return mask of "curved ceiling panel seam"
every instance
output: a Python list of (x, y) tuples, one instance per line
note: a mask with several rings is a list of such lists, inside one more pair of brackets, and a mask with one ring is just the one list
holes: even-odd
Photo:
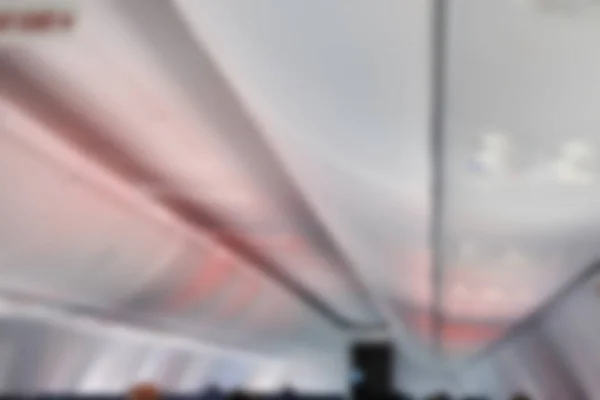
[[(352, 272), (346, 268), (347, 262), (339, 250), (335, 249), (335, 244), (325, 230), (323, 225), (305, 203), (302, 194), (282, 169), (281, 163), (278, 163), (275, 156), (269, 147), (258, 134), (251, 134), (244, 141), (245, 145), (249, 145), (264, 156), (259, 158), (261, 162), (269, 164), (269, 168), (262, 168), (268, 177), (270, 176), (286, 188), (285, 192), (289, 193), (284, 203), (293, 204), (294, 212), (303, 215), (302, 220), (310, 223), (312, 233), (319, 237), (321, 242), (326, 243), (330, 253), (334, 256), (332, 266), (342, 267), (346, 274)], [(146, 40), (156, 34), (155, 29), (148, 26), (148, 17), (145, 21), (140, 20), (140, 13), (136, 12), (134, 16), (132, 11), (138, 6), (132, 2), (116, 2), (116, 7), (123, 10)], [(164, 15), (173, 15), (168, 21), (172, 19), (183, 22), (184, 21), (176, 8), (171, 4), (160, 2), (150, 2), (145, 5), (146, 15), (151, 8), (162, 10), (161, 17), (163, 24), (167, 21)], [(179, 32), (180, 28), (177, 26), (178, 31), (176, 37), (180, 37), (179, 46), (185, 45), (194, 47), (194, 51), (188, 54), (206, 51), (195, 40), (190, 40), (190, 34), (186, 32)], [(252, 133), (258, 129), (252, 115), (248, 116), (245, 107), (238, 105), (242, 116), (250, 124)], [(223, 81), (225, 77), (219, 70), (214, 67), (214, 60), (208, 60), (217, 80)], [(167, 50), (160, 45), (160, 41), (154, 41), (152, 46), (160, 52), (171, 51), (172, 46)], [(353, 286), (359, 285), (359, 296), (361, 291), (359, 279), (349, 276)], [(230, 85), (224, 82), (224, 91), (231, 92)], [(239, 99), (234, 92), (233, 96), (227, 95), (239, 103)], [(161, 57), (166, 60), (173, 59), (170, 57)], [(171, 26), (171, 30), (176, 29)]]
[[(101, 197), (117, 201), (118, 207), (124, 206), (135, 213), (156, 223), (163, 229), (178, 233), (174, 235), (165, 231), (165, 236), (172, 241), (171, 245), (176, 247), (184, 241), (194, 240), (196, 245), (200, 245), (198, 236), (192, 236), (191, 232), (187, 235), (182, 231), (181, 226), (174, 221), (166, 221), (157, 217), (153, 212), (147, 212), (149, 207), (155, 207), (155, 205), (146, 203), (145, 199), (136, 198), (130, 191), (121, 190), (114, 185), (110, 185), (106, 178), (101, 181), (93, 177), (88, 168), (74, 169), (66, 162), (64, 157), (57, 157), (48, 148), (33, 140), (29, 140), (28, 136), (24, 134), (5, 132), (9, 134), (4, 138), (12, 140), (26, 151), (35, 153), (37, 157), (42, 157), (43, 162), (62, 175), (76, 177), (78, 181)], [(140, 277), (140, 285), (144, 285), (164, 272), (160, 269), (166, 268), (169, 260), (158, 260), (155, 264), (150, 275)], [(178, 251), (172, 247), (165, 249), (165, 252)], [(93, 165), (94, 169), (102, 166)], [(137, 203), (141, 200), (141, 207)], [(100, 171), (103, 175), (106, 171)], [(5, 108), (5, 112), (10, 111)], [(140, 286), (139, 290), (144, 290)]]
[[(223, 68), (219, 68), (219, 73), (228, 81), (229, 85), (237, 96), (236, 96), (245, 108), (249, 108), (249, 103), (246, 99), (246, 97), (241, 95), (240, 92), (235, 90), (236, 86), (227, 73), (228, 71), (224, 62), (219, 62), (220, 59), (217, 54), (219, 50), (203, 45), (201, 35), (196, 35), (197, 42), (199, 42), (199, 46), (202, 46), (205, 51), (210, 50), (211, 55), (215, 62)], [(372, 304), (374, 303), (379, 311), (381, 313), (385, 316), (388, 323), (397, 319), (397, 317), (391, 312), (382, 311), (382, 309), (390, 308), (383, 304), (383, 302), (375, 301), (374, 300), (373, 290), (366, 289), (368, 292), (367, 297)], [(340, 233), (340, 229), (332, 229), (331, 218), (325, 218), (323, 214), (316, 211), (313, 203), (308, 200), (305, 200), (310, 206), (313, 215), (321, 221), (322, 226), (327, 227), (329, 232)], [(402, 347), (407, 349), (414, 348), (413, 344), (408, 344), (407, 336), (398, 334), (402, 337), (401, 341)], [(189, 9), (187, 14), (182, 6), (181, 7), (182, 2), (178, 2), (181, 8), (180, 15), (181, 19), (186, 20), (192, 14)], [(337, 242), (338, 248), (341, 254), (343, 253), (342, 248), (339, 247), (340, 240), (338, 236), (332, 234), (328, 235), (335, 241)], [(257, 129), (257, 135), (261, 140), (265, 140), (260, 129)], [(433, 364), (438, 361), (424, 357), (428, 360), (426, 364)], [(352, 273), (356, 276), (358, 273), (354, 268), (350, 267), (349, 262), (345, 264), (352, 269)], [(275, 148), (271, 151), (277, 154)], [(291, 181), (296, 183), (296, 178)], [(192, 31), (191, 23), (188, 22)], [(302, 191), (301, 186), (298, 191)], [(288, 174), (293, 177), (293, 174)], [(403, 331), (405, 329), (399, 328)]]
[[(35, 98), (39, 99), (39, 96), (35, 96)], [(230, 231), (228, 229), (224, 231)], [(228, 240), (229, 240), (229, 239), (228, 238)]]
[(591, 264), (569, 282), (565, 284), (563, 288), (556, 293), (544, 303), (528, 314), (512, 324), (501, 337), (481, 349), (467, 360), (464, 364), (474, 364), (504, 349), (507, 344), (511, 342), (516, 338), (526, 333), (529, 329), (533, 327), (553, 309), (581, 287), (586, 285), (589, 281), (600, 272), (600, 260)]
[[(144, 291), (148, 285), (155, 283), (157, 276), (162, 276), (166, 273), (169, 273), (169, 265), (175, 256), (182, 250), (182, 246), (197, 246), (201, 243), (193, 243), (186, 239), (199, 239), (198, 235), (192, 236), (191, 232), (188, 238), (182, 237), (178, 238), (172, 235), (167, 235), (172, 241), (171, 246), (167, 246), (162, 257), (158, 257), (155, 263), (157, 268), (152, 268), (152, 273), (147, 275), (140, 276), (140, 282), (135, 287), (132, 293), (124, 295), (128, 298), (136, 296), (136, 293), (140, 293)], [(17, 140), (23, 146), (22, 139), (32, 146), (25, 149), (28, 151), (39, 151), (38, 155), (44, 156), (47, 162), (60, 173), (71, 174), (77, 175), (81, 182), (94, 189), (103, 189), (98, 192), (100, 196), (107, 196), (106, 192), (109, 188), (104, 183), (98, 182), (93, 179), (85, 173), (86, 169), (70, 170), (64, 158), (58, 157), (46, 148), (40, 148), (39, 143), (35, 142), (29, 143), (26, 135), (16, 135), (13, 139)], [(126, 193), (119, 199), (126, 201), (131, 200)], [(144, 212), (144, 207), (132, 207), (137, 211)], [(202, 240), (212, 242), (211, 238), (202, 238)], [(184, 245), (184, 242), (189, 243)], [(176, 230), (181, 233), (180, 230)]]
[(245, 350), (241, 348), (237, 349), (206, 342), (180, 334), (151, 329), (151, 327), (141, 326), (90, 314), (62, 308), (55, 308), (51, 304), (32, 301), (25, 303), (5, 296), (1, 296), (0, 301), (10, 312), (10, 316), (29, 319), (33, 321), (43, 321), (60, 326), (75, 327), (78, 331), (100, 335), (106, 334), (116, 338), (130, 338), (136, 340), (141, 340), (146, 343), (159, 343), (166, 340), (167, 344), (174, 347), (201, 352), (210, 352), (220, 354), (225, 354), (265, 360), (269, 360), (270, 356)]
[[(30, 139), (25, 135), (16, 134), (12, 136), (14, 141), (26, 146), (28, 151), (34, 151), (52, 165), (70, 176), (80, 178), (83, 183), (103, 197), (109, 197), (129, 210), (146, 218), (150, 218), (165, 229), (184, 232), (187, 239), (197, 240), (198, 236), (193, 230), (187, 229), (175, 220), (175, 216), (167, 209), (160, 207), (130, 186), (121, 184), (114, 176), (112, 172), (101, 164), (94, 163), (90, 164), (76, 151), (72, 148), (66, 148), (62, 149), (71, 156), (75, 156), (82, 162), (87, 162), (86, 168), (82, 170), (73, 168), (71, 164), (65, 163), (65, 158), (56, 156), (53, 152), (59, 147), (71, 147), (70, 143), (60, 140), (60, 144), (54, 143), (43, 143)], [(19, 91), (29, 86), (21, 74), (16, 74), (12, 62), (2, 58), (0, 53), (0, 71), (10, 79), (9, 90), (1, 95), (19, 107), (24, 106), (28, 113), (39, 116), (45, 114), (39, 112), (44, 106), (32, 100), (42, 98), (39, 91), (23, 94)], [(42, 117), (40, 120), (50, 129), (60, 129), (64, 126), (49, 124), (47, 118)], [(62, 125), (66, 126), (67, 122), (62, 120)], [(158, 210), (160, 217), (156, 212), (152, 210)], [(90, 168), (95, 172), (91, 173)]]
[[(77, 176), (86, 186), (96, 190), (100, 196), (104, 197), (108, 195), (112, 198), (116, 197), (133, 211), (139, 213), (144, 213), (148, 207), (140, 207), (131, 203), (134, 193), (128, 189), (126, 193), (116, 193), (113, 186), (97, 180), (85, 173), (86, 169), (80, 169), (76, 170), (69, 168), (63, 157), (56, 157), (54, 153), (37, 142), (28, 140), (26, 135), (15, 134), (13, 139), (21, 145), (27, 144), (26, 151), (36, 151), (39, 156), (43, 156), (46, 161), (61, 173)], [(205, 241), (213, 242), (213, 239), (205, 235), (201, 232), (192, 232), (191, 230), (185, 235), (181, 228), (186, 228), (175, 221), (169, 221), (170, 225), (166, 228), (179, 232), (181, 237), (174, 241), (172, 245), (176, 247), (184, 240), (192, 245), (199, 246)], [(169, 259), (177, 249), (172, 248), (165, 250), (167, 259), (156, 263), (164, 265), (168, 264)], [(161, 274), (161, 271), (157, 271), (150, 276), (139, 278), (145, 281), (152, 280), (156, 274)], [(153, 220), (156, 215), (149, 213), (145, 215)], [(155, 220), (160, 224), (165, 224), (164, 220)], [(145, 204), (148, 200), (143, 198), (134, 200), (142, 200)], [(101, 168), (101, 165), (94, 165), (95, 168)], [(153, 207), (156, 205), (151, 203), (147, 206)], [(137, 292), (144, 289), (140, 288), (135, 291)], [(167, 236), (171, 238), (176, 238), (172, 235)], [(110, 194), (106, 192), (110, 190)]]
[[(349, 328), (354, 325), (350, 322), (345, 320), (343, 317), (336, 315), (335, 311), (331, 310), (328, 306), (324, 306), (324, 308), (320, 311), (326, 313), (323, 315), (333, 317), (335, 322), (341, 327), (345, 327)], [(309, 294), (310, 299), (308, 301), (309, 305), (319, 308), (323, 306), (322, 301)], [(298, 285), (294, 283), (291, 285), (305, 295), (306, 295), (306, 290), (303, 288), (298, 289)], [(12, 74), (11, 77), (15, 78), (18, 76), (21, 78), (19, 82), (24, 83), (27, 81), (21, 76)], [(229, 242), (233, 241), (235, 243), (239, 239), (230, 237), (225, 241)], [(39, 101), (43, 96), (32, 96)], [(273, 275), (273, 271), (269, 271), (268, 275)], [(197, 234), (196, 230), (192, 228), (191, 230), (196, 234)], [(238, 247), (234, 244), (233, 249)], [(16, 79), (11, 80), (16, 83)], [(202, 226), (204, 229), (205, 227), (203, 224)], [(231, 244), (227, 247), (233, 246)], [(277, 271), (276, 274), (280, 274)], [(258, 256), (261, 258), (263, 256)]]

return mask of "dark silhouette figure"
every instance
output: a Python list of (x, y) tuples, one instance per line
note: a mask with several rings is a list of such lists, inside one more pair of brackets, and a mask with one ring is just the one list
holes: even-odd
[(295, 391), (290, 387), (287, 387), (283, 389), (280, 396), (278, 396), (280, 400), (294, 400), (298, 398), (298, 397)]
[(246, 393), (240, 391), (236, 391), (227, 396), (227, 400), (254, 400), (254, 398), (250, 395)]
[(402, 392), (400, 392), (397, 396), (397, 400), (414, 400), (414, 398), (410, 395), (406, 393)]
[(427, 398), (427, 400), (452, 400), (451, 396), (449, 394), (445, 393), (437, 393)]
[(224, 400), (226, 396), (222, 390), (217, 385), (213, 384), (207, 386), (205, 390), (200, 394), (199, 399), (200, 400)]

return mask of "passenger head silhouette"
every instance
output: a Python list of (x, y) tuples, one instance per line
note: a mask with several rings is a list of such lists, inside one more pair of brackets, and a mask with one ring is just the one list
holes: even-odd
[(437, 393), (427, 398), (427, 400), (452, 400), (451, 396), (449, 394), (445, 393)]
[(209, 384), (202, 393), (199, 398), (199, 399), (204, 400), (221, 400), (225, 398), (226, 396), (222, 389), (217, 385), (213, 383), (214, 384)]
[(287, 400), (292, 400), (297, 398), (298, 397), (296, 394), (295, 390), (291, 387), (288, 386), (283, 388), (279, 397), (282, 399)]
[(240, 391), (236, 391), (232, 393), (227, 397), (227, 400), (253, 400), (253, 397), (246, 393)]
[(160, 391), (156, 385), (149, 383), (140, 383), (131, 388), (130, 392), (129, 390), (128, 400), (160, 400), (161, 396)]
[(514, 400), (531, 400), (531, 399), (528, 395), (521, 393), (517, 393), (519, 394), (515, 394), (511, 399)]

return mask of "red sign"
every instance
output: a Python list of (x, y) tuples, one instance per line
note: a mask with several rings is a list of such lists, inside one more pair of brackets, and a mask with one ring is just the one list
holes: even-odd
[(0, 10), (0, 35), (7, 34), (39, 34), (69, 31), (74, 25), (74, 16), (71, 12), (64, 10), (21, 10), (15, 9), (13, 10)]

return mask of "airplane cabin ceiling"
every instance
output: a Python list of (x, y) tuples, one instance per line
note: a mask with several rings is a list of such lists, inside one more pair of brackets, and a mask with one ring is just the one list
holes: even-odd
[[(595, 17), (544, 10), (519, 2), (453, 0), (446, 3), (447, 22), (442, 122), (443, 149), (432, 149), (432, 3), (414, 0), (331, 1), (92, 0), (80, 3), (80, 19), (72, 37), (0, 48), (0, 108), (1, 252), (0, 283), (5, 292), (27, 294), (62, 307), (84, 306), (175, 328), (188, 335), (231, 336), (233, 342), (282, 348), (290, 342), (325, 347), (352, 334), (391, 325), (402, 349), (417, 359), (440, 337), (444, 357), (454, 361), (479, 351), (537, 308), (596, 259), (598, 226), (598, 118), (595, 105), (600, 95), (600, 29)], [(443, 322), (436, 333), (431, 318), (436, 292), (441, 294)], [(433, 196), (434, 171), (441, 171), (440, 197)], [(434, 249), (431, 244), (431, 227), (439, 227), (442, 240)], [(432, 279), (434, 268), (440, 268), (441, 282)]]

